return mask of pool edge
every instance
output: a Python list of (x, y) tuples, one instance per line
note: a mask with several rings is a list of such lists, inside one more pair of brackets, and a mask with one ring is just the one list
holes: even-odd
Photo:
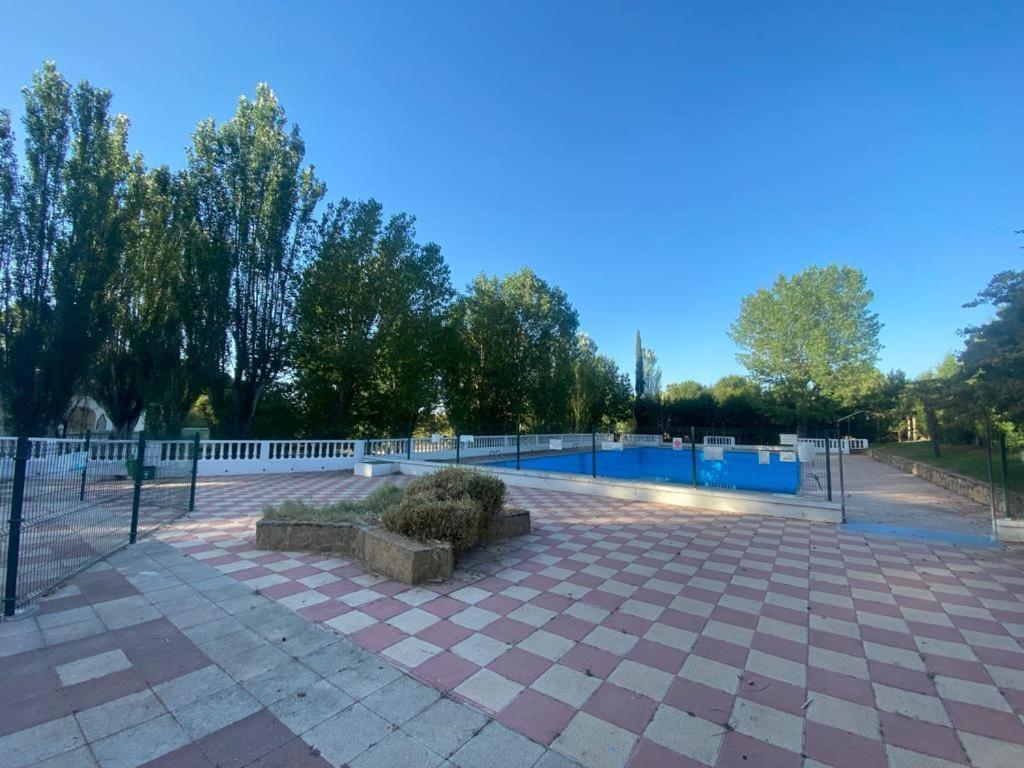
[[(499, 477), (511, 486), (524, 487), (663, 504), (718, 514), (747, 514), (830, 523), (841, 523), (840, 505), (834, 502), (775, 496), (770, 494), (685, 486), (662, 483), (654, 483), (532, 470), (519, 470), (476, 464), (469, 465), (472, 469)], [(454, 462), (445, 462), (402, 459), (396, 461), (402, 474), (421, 475), (446, 467), (457, 466)]]

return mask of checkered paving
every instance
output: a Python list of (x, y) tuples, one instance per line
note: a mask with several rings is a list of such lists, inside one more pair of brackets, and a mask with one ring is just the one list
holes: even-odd
[(451, 583), (412, 588), (380, 577), (343, 558), (254, 550), (254, 523), (263, 505), (292, 497), (313, 503), (363, 496), (383, 480), (340, 474), (221, 479), (201, 484), (197, 513), (160, 534), (160, 538), (318, 623), (322, 623), (442, 691), (475, 706), (515, 730), (594, 768), (622, 766), (935, 766), (1018, 767), (1024, 759), (1024, 551), (1004, 548), (965, 549), (906, 540), (870, 538), (829, 525), (749, 516), (723, 516), (642, 503), (512, 488), (509, 503), (532, 510), (533, 533), (464, 556)]

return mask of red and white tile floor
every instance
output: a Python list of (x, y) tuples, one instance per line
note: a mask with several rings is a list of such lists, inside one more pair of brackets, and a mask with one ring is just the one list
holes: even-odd
[(366, 495), (380, 480), (333, 474), (226, 478), (201, 484), (196, 512), (158, 537), (313, 620), (327, 625), (430, 684), (487, 712), (506, 725), (589, 766), (853, 766), (1020, 768), (1024, 760), (1024, 551), (1001, 548), (964, 548), (858, 535), (831, 525), (745, 516), (720, 516), (658, 505), (511, 488), (509, 502), (532, 510), (533, 533), (464, 557), (452, 583), (413, 588), (382, 578), (343, 558), (254, 550), (254, 523), (264, 505), (291, 498), (314, 503)]

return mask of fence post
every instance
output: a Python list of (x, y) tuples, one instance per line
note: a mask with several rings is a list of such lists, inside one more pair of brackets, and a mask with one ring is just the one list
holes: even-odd
[[(839, 481), (839, 488), (841, 507), (841, 523), (847, 523), (845, 497), (845, 490), (844, 469), (843, 456), (841, 448), (838, 453)], [(837, 427), (836, 431), (837, 435), (841, 434), (837, 420)], [(799, 437), (797, 444), (799, 447)]]
[[(825, 447), (826, 469), (827, 500), (830, 502), (833, 500), (832, 489), (831, 464), (830, 445), (831, 440), (830, 433), (826, 431)], [(840, 446), (840, 455), (841, 453), (841, 444)]]
[(80, 501), (84, 500), (85, 491), (87, 476), (87, 470), (90, 457), (91, 431), (87, 430), (85, 437), (84, 454), (85, 454), (80, 485)]
[(456, 462), (457, 466), (460, 462), (461, 446), (461, 435), (458, 433), (456, 433)]
[(413, 430), (411, 422), (408, 429), (407, 444), (407, 459), (411, 460), (412, 456), (413, 444)]
[(516, 442), (516, 469), (520, 471), (521, 445), (521, 427), (517, 427)]
[(996, 508), (997, 509), (993, 462), (991, 422), (986, 424), (986, 431), (985, 436), (988, 476), (990, 496), (990, 510), (992, 529), (992, 536), (997, 538)]
[(144, 470), (146, 447), (145, 432), (140, 430), (136, 455), (136, 459), (134, 485), (130, 528), (129, 537), (129, 543), (134, 544), (137, 539), (139, 512), (141, 497), (141, 493)]
[(597, 457), (596, 442), (596, 431), (592, 431), (592, 477), (597, 478), (597, 462), (596, 455)]
[(1011, 509), (1009, 487), (1008, 452), (1005, 433), (1001, 432), (999, 438), (1003, 495), (1004, 511), (1004, 517), (1011, 517)]
[(22, 516), (26, 470), (29, 451), (29, 442), (27, 437), (22, 436), (17, 439), (15, 454), (7, 548), (7, 554), (3, 614), (7, 617), (14, 616), (17, 600), (17, 582)]
[(188, 512), (192, 512), (195, 508), (195, 501), (197, 478), (198, 465), (200, 448), (200, 436), (198, 431), (194, 434), (193, 447), (192, 464)]
[(698, 486), (698, 467), (696, 441), (696, 431), (694, 426), (691, 426), (690, 430), (691, 450), (691, 459), (692, 485), (695, 490)]

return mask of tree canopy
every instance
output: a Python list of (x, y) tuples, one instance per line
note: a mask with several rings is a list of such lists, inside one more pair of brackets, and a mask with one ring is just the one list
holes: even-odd
[(830, 423), (848, 408), (870, 410), (874, 435), (926, 432), (936, 440), (969, 440), (991, 425), (1024, 431), (1024, 271), (1001, 271), (968, 306), (987, 305), (995, 314), (988, 322), (964, 329), (964, 349), (912, 383), (899, 371), (877, 370), (880, 325), (864, 273), (846, 265), (813, 266), (744, 297), (730, 333), (749, 376), (726, 376), (708, 387), (696, 381), (663, 382), (657, 354), (635, 333), (633, 381), (587, 335), (567, 294), (528, 268), (503, 276), (481, 275), (457, 293), (439, 244), (417, 242), (414, 216), (388, 213), (378, 201), (327, 200), (327, 186), (306, 162), (306, 144), (268, 84), (239, 99), (229, 121), (200, 120), (181, 162), (151, 165), (128, 149), (129, 120), (113, 111), (111, 94), (86, 82), (73, 86), (47, 61), (23, 90), (24, 113), (19, 131), (8, 111), (0, 110), (0, 404), (10, 430), (43, 435), (61, 430), (75, 396), (92, 395), (103, 405), (118, 431), (129, 432), (145, 412), (146, 428), (177, 436), (184, 424), (209, 423), (219, 437), (403, 435), (409, 429), (486, 433), (604, 429), (681, 432), (692, 426), (791, 430)]
[(868, 392), (881, 347), (878, 336), (882, 325), (870, 306), (873, 296), (862, 271), (852, 267), (829, 265), (825, 267), (811, 267), (791, 277), (780, 275), (771, 287), (760, 289), (742, 300), (739, 316), (730, 328), (730, 336), (740, 348), (737, 358), (761, 386), (770, 388), (794, 406), (796, 422), (806, 424), (809, 419), (825, 416), (832, 405), (851, 407)]
[(453, 304), (450, 316), (443, 375), (446, 408), (450, 422), (460, 431), (476, 429), (491, 433), (514, 431), (520, 427), (544, 431), (559, 429), (568, 413), (574, 378), (572, 363), (577, 347), (578, 315), (562, 290), (546, 282), (528, 268), (502, 278), (479, 275)]

